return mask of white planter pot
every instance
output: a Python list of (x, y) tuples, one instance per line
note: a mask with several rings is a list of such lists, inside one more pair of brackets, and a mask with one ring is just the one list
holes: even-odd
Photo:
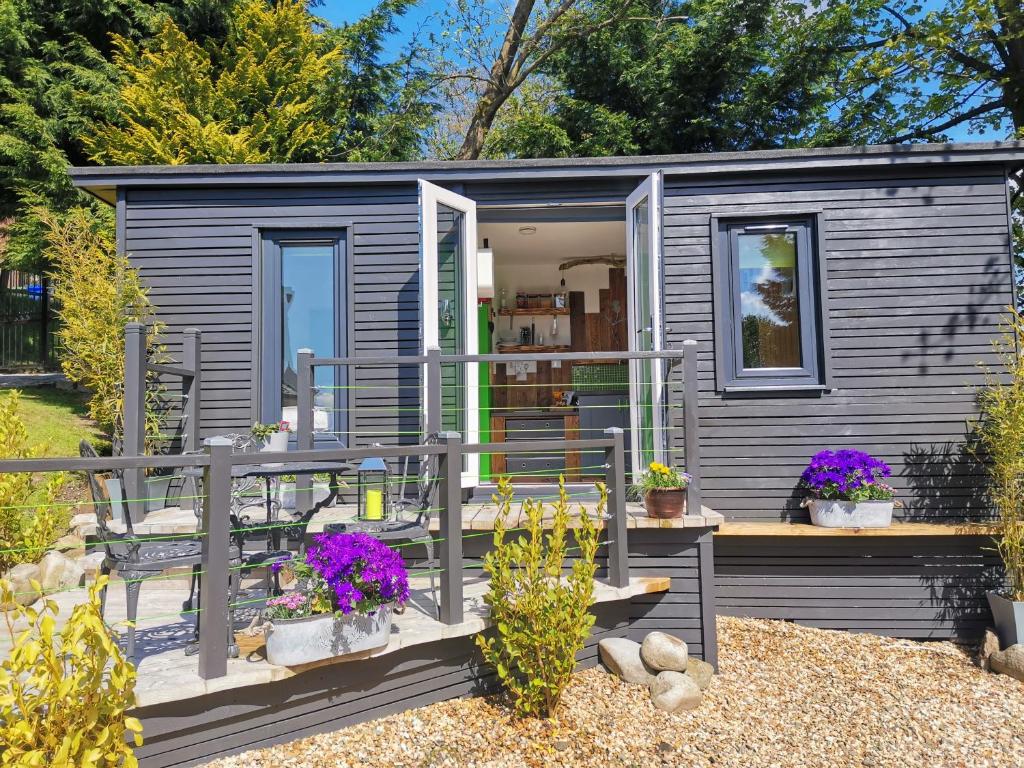
[(865, 501), (859, 502), (810, 499), (806, 503), (809, 510), (812, 524), (817, 526), (831, 528), (884, 528), (891, 526), (894, 501)]
[(391, 631), (393, 612), (393, 603), (379, 607), (372, 615), (350, 614), (346, 616), (320, 615), (296, 619), (274, 620), (266, 634), (267, 659), (272, 664), (279, 666), (296, 666), (334, 657), (383, 647), (388, 643)]
[(263, 452), (287, 452), (290, 433), (286, 431), (272, 433), (264, 439), (264, 443), (260, 450)]
[(999, 592), (989, 591), (987, 597), (994, 621), (996, 633), (999, 639), (1001, 648), (1005, 649), (1012, 645), (1024, 642), (1024, 601), (1013, 601)]
[[(295, 482), (281, 482), (279, 485), (279, 501), (282, 508), (286, 510), (295, 510), (296, 506), (296, 487)], [(313, 503), (316, 504), (326, 500), (330, 494), (329, 484), (325, 482), (315, 482), (313, 485)]]

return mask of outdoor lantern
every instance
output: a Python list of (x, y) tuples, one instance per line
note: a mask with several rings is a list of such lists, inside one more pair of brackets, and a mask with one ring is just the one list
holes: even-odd
[(367, 458), (361, 462), (357, 475), (359, 491), (357, 497), (358, 501), (357, 515), (360, 520), (380, 521), (388, 519), (390, 510), (389, 495), (388, 491), (389, 485), (388, 467), (385, 461), (380, 458)]

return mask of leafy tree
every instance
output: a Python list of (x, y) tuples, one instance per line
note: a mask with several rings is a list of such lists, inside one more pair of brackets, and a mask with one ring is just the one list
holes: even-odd
[(0, 232), (8, 229), (11, 239), (0, 249), (5, 266), (37, 268), (42, 264), (42, 225), (30, 212), (37, 206), (62, 211), (82, 201), (65, 173), (67, 165), (88, 162), (79, 135), (116, 100), (116, 69), (111, 66), (111, 32), (136, 41), (150, 34), (157, 19), (167, 14), (198, 40), (223, 34), (226, 10), (235, 0), (188, 0), (184, 2), (154, 2), (150, 0), (0, 0)]
[(378, 64), (383, 37), (392, 29), (394, 14), (403, 12), (408, 3), (390, 0), (355, 25), (323, 31), (323, 24), (308, 12), (304, 0), (277, 0), (271, 6), (262, 0), (245, 0), (235, 8), (223, 43), (203, 46), (191, 39), (168, 18), (155, 38), (138, 43), (123, 37), (115, 37), (115, 64), (124, 72), (118, 112), (86, 134), (84, 140), (93, 161), (106, 164), (147, 164), (292, 162), (408, 156), (415, 150), (418, 131), (431, 111), (419, 99), (419, 91), (402, 80), (395, 66)]
[(606, 154), (692, 152), (752, 149), (798, 144), (829, 107), (837, 77), (852, 55), (844, 43), (858, 40), (860, 3), (792, 2), (788, 0), (685, 0), (681, 2), (642, 0), (631, 5), (629, 16), (554, 52), (542, 70), (562, 91), (543, 109), (536, 110), (532, 124), (496, 132), (485, 152), (492, 155), (582, 155), (602, 147)]

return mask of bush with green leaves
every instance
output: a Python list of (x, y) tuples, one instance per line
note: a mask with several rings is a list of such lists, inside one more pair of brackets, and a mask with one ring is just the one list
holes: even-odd
[[(500, 506), (494, 529), (494, 550), (484, 556), (484, 569), (491, 581), (486, 600), (495, 632), (475, 639), (486, 663), (494, 668), (520, 716), (551, 718), (576, 666), (576, 654), (581, 651), (596, 619), (590, 610), (593, 597), (598, 530), (594, 521), (581, 506), (578, 526), (570, 529), (570, 506), (563, 478), (559, 484), (559, 494), (550, 519), (550, 530), (545, 534), (545, 504), (531, 499), (525, 502), (524, 533), (516, 535), (506, 527), (514, 492), (508, 478), (501, 479), (494, 501)], [(601, 519), (607, 506), (607, 493), (603, 484), (598, 484), (600, 495), (596, 516)], [(566, 556), (570, 549), (577, 555), (566, 575)], [(569, 548), (570, 530), (574, 533), (576, 546)]]
[(1002, 363), (1002, 370), (988, 370), (986, 386), (979, 392), (979, 403), (982, 415), (977, 428), (978, 442), (990, 473), (989, 494), (999, 514), (997, 547), (1005, 567), (1011, 598), (1019, 601), (1024, 600), (1024, 355), (1024, 316), (1012, 309), (1004, 322), (1005, 330), (1002, 336), (993, 343)]
[[(50, 474), (42, 484), (31, 473), (17, 472), (0, 472), (0, 574), (19, 563), (38, 561), (53, 542), (68, 531), (70, 517), (69, 508), (58, 504), (59, 495), (66, 482), (64, 473)], [(18, 413), (21, 392), (12, 389), (0, 402), (0, 459), (24, 459), (37, 458), (42, 455), (42, 446), (30, 446), (27, 428)]]

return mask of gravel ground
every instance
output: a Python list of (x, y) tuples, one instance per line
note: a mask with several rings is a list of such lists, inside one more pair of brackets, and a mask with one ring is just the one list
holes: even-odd
[(644, 688), (629, 685), (596, 668), (579, 673), (564, 697), (557, 722), (514, 721), (498, 696), (440, 703), (343, 730), (210, 763), (218, 768), (371, 768), (379, 766), (390, 768), (590, 766), (713, 766), (717, 768), (895, 766), (1024, 768), (1024, 683), (980, 671), (960, 649), (950, 643), (920, 643), (813, 629), (776, 621), (719, 618), (720, 670), (698, 710), (673, 716), (654, 709)]

